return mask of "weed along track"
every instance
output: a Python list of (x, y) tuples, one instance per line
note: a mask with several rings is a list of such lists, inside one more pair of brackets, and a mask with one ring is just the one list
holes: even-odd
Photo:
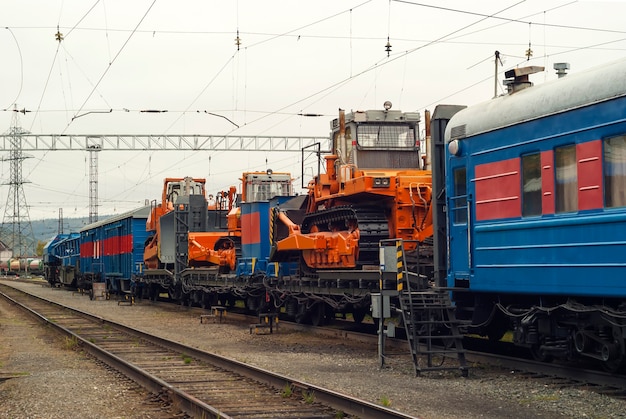
[(0, 286), (2, 296), (21, 306), (30, 313), (66, 335), (66, 346), (85, 351), (119, 371), (151, 391), (166, 397), (177, 407), (193, 417), (214, 418), (343, 418), (351, 417), (370, 418), (408, 418), (409, 416), (363, 401), (254, 367), (157, 337), (5, 286)]

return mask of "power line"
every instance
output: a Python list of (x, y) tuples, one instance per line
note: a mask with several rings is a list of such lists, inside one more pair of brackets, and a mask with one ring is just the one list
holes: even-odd
[(535, 25), (556, 28), (598, 32), (624, 34), (626, 31), (600, 28), (595, 28), (579, 26), (543, 23), (522, 20), (493, 15), (489, 15), (481, 13), (464, 10), (414, 2), (406, 0), (391, 0), (399, 3), (403, 3), (426, 8), (429, 8), (476, 16), (515, 23), (519, 23), (527, 25), (531, 23)]

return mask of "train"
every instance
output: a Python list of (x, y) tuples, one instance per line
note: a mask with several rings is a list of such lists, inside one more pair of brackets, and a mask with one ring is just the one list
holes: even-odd
[(436, 262), (439, 280), (452, 291), (458, 315), (471, 319), (471, 331), (497, 340), (508, 330), (513, 330), (513, 343), (528, 348), (538, 360), (585, 358), (599, 360), (610, 372), (622, 368), (626, 359), (626, 257), (624, 235), (626, 225), (626, 60), (621, 60), (533, 87), (528, 78), (537, 68), (530, 67), (507, 71), (509, 93), (481, 104), (464, 109), (451, 107), (441, 108), (445, 129), (440, 146), (443, 151), (444, 177), (437, 178), (445, 187), (436, 191), (445, 193), (445, 237), (437, 253), (447, 259)]
[[(597, 360), (609, 371), (621, 370), (626, 362), (626, 248), (626, 117), (626, 59), (535, 86), (529, 81), (537, 67), (517, 68), (506, 72), (507, 93), (475, 106), (439, 105), (425, 115), (425, 138), (421, 138), (420, 113), (395, 111), (388, 101), (381, 110), (340, 112), (331, 122), (330, 151), (315, 147), (301, 150), (319, 158), (318, 172), (306, 186), (307, 194), (294, 194), (290, 173), (259, 172), (243, 173), (239, 193), (235, 186), (208, 199), (203, 178), (166, 178), (160, 202), (83, 228), (79, 233), (56, 238), (47, 245), (44, 260), (47, 280), (54, 285), (88, 286), (94, 282), (105, 282), (109, 291), (153, 300), (165, 296), (182, 304), (235, 306), (239, 300), (252, 312), (282, 312), (298, 321), (324, 325), (340, 314), (360, 323), (370, 313), (373, 295), (396, 285), (399, 294), (416, 290), (438, 289), (448, 294), (457, 317), (468, 322), (463, 331), (498, 340), (509, 330), (514, 344), (527, 348), (539, 360), (587, 358)], [(401, 242), (402, 262), (411, 275), (384, 277), (382, 241)]]
[(37, 257), (30, 257), (28, 258), (10, 258), (6, 260), (0, 260), (0, 272), (4, 275), (17, 275), (21, 274), (28, 275), (30, 274), (35, 275), (42, 275), (44, 265), (42, 259)]

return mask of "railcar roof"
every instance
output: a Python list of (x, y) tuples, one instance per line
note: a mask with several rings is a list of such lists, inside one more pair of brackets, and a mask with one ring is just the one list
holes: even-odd
[(142, 218), (147, 219), (150, 212), (150, 205), (136, 209), (117, 215), (96, 222), (86, 225), (78, 231), (81, 232), (112, 223), (121, 220), (128, 218)]
[(465, 138), (506, 127), (518, 123), (535, 119), (618, 97), (626, 95), (626, 58), (582, 72), (569, 74), (562, 78), (524, 89), (512, 94), (507, 94), (465, 109), (453, 116), (446, 129), (445, 138), (447, 142), (456, 139)]

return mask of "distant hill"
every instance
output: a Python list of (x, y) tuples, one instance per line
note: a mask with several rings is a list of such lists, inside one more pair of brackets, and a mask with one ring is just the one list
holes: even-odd
[[(47, 242), (59, 233), (59, 224), (58, 219), (45, 219), (41, 220), (31, 220), (35, 241), (40, 241)], [(89, 223), (89, 217), (78, 217), (76, 218), (63, 218), (63, 233), (77, 232)], [(103, 220), (111, 216), (109, 215), (102, 216), (98, 216), (99, 220)]]
[[(31, 220), (31, 225), (33, 230), (34, 242), (31, 248), (25, 250), (29, 256), (36, 254), (37, 243), (47, 243), (59, 233), (59, 224), (58, 219), (44, 219), (42, 220)], [(76, 217), (74, 218), (64, 218), (63, 223), (63, 233), (77, 232), (85, 226), (89, 224), (89, 217)], [(12, 238), (10, 237), (11, 225), (4, 225), (5, 233), (0, 233), (2, 237), (1, 243), (11, 248)], [(98, 220), (104, 220), (112, 216), (110, 215), (100, 215)], [(15, 255), (15, 250), (13, 254)]]

